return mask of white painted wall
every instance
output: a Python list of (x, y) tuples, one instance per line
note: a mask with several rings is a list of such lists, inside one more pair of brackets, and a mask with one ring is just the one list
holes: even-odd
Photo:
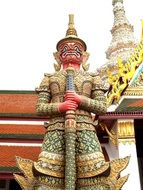
[(120, 141), (119, 144), (119, 157), (122, 158), (130, 155), (131, 156), (130, 159), (129, 165), (127, 167), (121, 174), (123, 176), (128, 174), (130, 175), (128, 180), (123, 187), (122, 190), (127, 190), (131, 189), (130, 190), (134, 189), (137, 190), (141, 190), (141, 188), (139, 174), (138, 164), (137, 157), (136, 147), (135, 143), (128, 144), (130, 143), (123, 144), (123, 141), (122, 140), (118, 140)]

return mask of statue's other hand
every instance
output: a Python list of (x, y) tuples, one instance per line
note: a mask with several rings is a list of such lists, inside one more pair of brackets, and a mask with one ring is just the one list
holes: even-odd
[(82, 101), (82, 96), (78, 95), (76, 92), (72, 91), (67, 91), (65, 95), (65, 101), (68, 100), (70, 100), (75, 102), (79, 105)]
[(78, 106), (78, 104), (74, 101), (70, 100), (66, 100), (66, 101), (59, 104), (59, 112), (63, 113), (70, 110), (76, 111), (76, 110)]

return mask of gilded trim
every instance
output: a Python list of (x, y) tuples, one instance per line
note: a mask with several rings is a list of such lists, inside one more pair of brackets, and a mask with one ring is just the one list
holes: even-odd
[(136, 142), (135, 139), (131, 138), (133, 139), (119, 139), (118, 141), (119, 145), (124, 144), (122, 145), (127, 145), (128, 144), (129, 145), (134, 144), (135, 146)]
[(37, 164), (39, 163), (34, 162), (34, 168), (39, 172), (44, 173), (42, 174), (47, 174), (47, 175), (56, 177), (63, 178), (64, 176), (64, 171), (63, 173), (64, 169), (64, 168), (60, 166), (60, 167), (62, 171), (60, 173), (59, 170), (55, 171), (51, 170), (53, 169), (44, 168), (44, 166), (42, 169), (42, 167)]
[[(101, 165), (99, 169), (98, 166), (99, 168), (98, 163), (96, 165), (94, 162), (87, 166), (89, 169), (91, 169), (91, 171), (85, 172), (84, 169), (86, 166), (82, 167), (79, 167), (78, 169), (78, 173), (77, 174), (78, 178), (86, 178), (96, 176), (103, 173), (104, 172), (109, 168), (109, 162), (106, 162), (102, 163), (102, 167)], [(93, 167), (95, 167), (95, 170), (93, 170)]]
[(123, 121), (118, 121), (117, 125), (118, 131), (118, 138), (121, 139), (131, 138), (135, 138), (134, 125), (134, 120), (121, 120)]

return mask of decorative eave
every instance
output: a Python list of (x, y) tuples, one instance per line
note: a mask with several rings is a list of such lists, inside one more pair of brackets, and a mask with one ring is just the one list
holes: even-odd
[[(142, 72), (143, 52), (143, 42), (141, 39), (141, 41), (135, 49), (133, 54), (131, 56), (127, 61), (128, 62), (124, 62), (120, 59), (117, 60), (118, 66), (118, 71), (116, 75), (114, 77), (111, 71), (109, 72), (108, 73), (109, 82), (110, 86), (107, 96), (108, 104), (109, 106), (114, 103), (118, 104), (122, 96), (124, 96), (125, 93), (128, 93), (127, 89), (128, 89), (133, 92), (134, 88), (135, 89), (133, 84), (135, 84), (136, 78), (135, 78), (137, 74), (138, 77), (138, 69), (141, 73)], [(136, 95), (137, 93), (141, 93), (141, 90), (137, 89), (139, 90), (136, 90)]]
[(125, 98), (126, 96), (130, 97), (134, 96), (135, 99), (137, 95), (138, 96), (141, 97), (139, 98), (143, 97), (143, 87), (133, 87), (131, 88), (127, 88), (125, 92), (124, 93)]
[(127, 110), (125, 111), (121, 110), (123, 111), (118, 111), (118, 109), (114, 112), (109, 112), (102, 116), (99, 116), (99, 121), (109, 121), (107, 120), (112, 121), (112, 120), (116, 121), (118, 119), (142, 119), (143, 117), (143, 107), (141, 111), (127, 111)]
[[(116, 104), (117, 102), (119, 105), (117, 109), (117, 110), (124, 111), (128, 110), (131, 111), (141, 111), (143, 108), (142, 102), (143, 98), (143, 42), (141, 38), (141, 41), (138, 46), (135, 50), (135, 53), (131, 57), (126, 64), (121, 64), (121, 60), (119, 60), (119, 71), (117, 79), (111, 82), (110, 80), (111, 87), (107, 96), (110, 103), (116, 100)], [(132, 103), (131, 101), (135, 102), (134, 105), (136, 105), (135, 108), (128, 104), (128, 102)], [(125, 104), (126, 101), (127, 103), (127, 105), (123, 105)], [(127, 68), (128, 66), (128, 70)]]

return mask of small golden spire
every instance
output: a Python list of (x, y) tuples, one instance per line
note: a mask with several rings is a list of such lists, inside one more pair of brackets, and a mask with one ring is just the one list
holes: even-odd
[(69, 16), (69, 28), (74, 28), (74, 16), (75, 15), (71, 14)]
[(66, 33), (66, 37), (71, 37), (69, 36), (73, 37), (77, 37), (77, 32), (74, 27), (74, 15), (72, 14), (69, 15), (69, 20), (68, 29)]

